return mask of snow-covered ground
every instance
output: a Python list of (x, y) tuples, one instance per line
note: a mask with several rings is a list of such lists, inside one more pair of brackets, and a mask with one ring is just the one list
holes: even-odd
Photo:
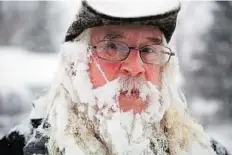
[(0, 70), (1, 74), (0, 79), (0, 84), (2, 85), (6, 84), (7, 85), (24, 85), (28, 86), (35, 85), (42, 85), (47, 84), (51, 82), (55, 71), (56, 69), (58, 58), (58, 54), (36, 53), (22, 49), (23, 48), (11, 47), (0, 47)]
[[(37, 54), (30, 51), (25, 50), (21, 48), (11, 47), (0, 47), (0, 74), (1, 72), (0, 81), (0, 137), (8, 132), (10, 128), (19, 123), (29, 112), (32, 106), (32, 101), (37, 97), (39, 92), (51, 83), (56, 69), (58, 59), (57, 58), (57, 54)], [(37, 89), (36, 90), (34, 94), (33, 89)]]

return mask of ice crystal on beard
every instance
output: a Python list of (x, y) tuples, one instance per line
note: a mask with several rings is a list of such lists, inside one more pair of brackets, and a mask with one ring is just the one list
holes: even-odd
[(150, 91), (149, 87), (148, 87), (147, 83), (143, 78), (139, 77), (138, 77), (123, 76), (119, 78), (119, 82), (121, 90), (121, 92), (126, 92), (127, 95), (132, 95), (133, 93), (138, 94), (138, 95), (142, 100), (144, 103), (147, 99), (147, 97)]
[(105, 79), (106, 83), (110, 83), (109, 82), (104, 72), (101, 68), (99, 64), (97, 62), (95, 58), (93, 56), (94, 62), (95, 63), (103, 78)]

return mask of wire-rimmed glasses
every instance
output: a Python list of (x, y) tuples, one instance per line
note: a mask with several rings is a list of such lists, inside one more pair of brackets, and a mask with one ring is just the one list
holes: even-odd
[(136, 48), (138, 47), (130, 47), (124, 43), (118, 41), (104, 40), (103, 40), (99, 42), (94, 46), (89, 45), (94, 49), (95, 49), (97, 56), (103, 59), (111, 61), (121, 61), (126, 60), (130, 53), (132, 49), (135, 49), (139, 51), (141, 60), (145, 63), (150, 64), (154, 64), (163, 66), (164, 65), (169, 62), (170, 58), (176, 54), (172, 52), (170, 48), (160, 45), (153, 44), (151, 45), (147, 45), (142, 47)]

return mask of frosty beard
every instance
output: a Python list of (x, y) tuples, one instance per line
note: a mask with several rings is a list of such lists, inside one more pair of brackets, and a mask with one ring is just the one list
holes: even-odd
[[(151, 82), (147, 82), (141, 78), (133, 77), (122, 77), (108, 83), (102, 87), (93, 90), (96, 98), (97, 98), (97, 105), (100, 105), (100, 107), (95, 115), (98, 123), (95, 125), (95, 129), (106, 143), (110, 150), (111, 154), (126, 154), (130, 155), (139, 154), (158, 154), (165, 154), (165, 151), (168, 147), (167, 141), (161, 126), (160, 125), (160, 121), (162, 118), (164, 111), (160, 111), (162, 106), (160, 103), (160, 93), (155, 85), (151, 84)], [(118, 99), (122, 92), (129, 96), (133, 94), (135, 91), (140, 94), (138, 96), (147, 106), (145, 110), (139, 114), (135, 114), (133, 110), (124, 112), (120, 109), (120, 104)], [(111, 92), (108, 94), (103, 94), (106, 92)], [(110, 91), (114, 90), (115, 92)]]
[[(103, 145), (98, 145), (100, 149), (96, 149), (97, 144), (95, 143), (91, 146), (89, 142), (91, 140), (88, 138), (89, 132), (80, 138), (81, 133), (74, 137), (78, 142), (87, 143), (82, 146), (87, 154), (119, 154), (117, 155), (126, 154), (130, 155), (139, 154), (146, 154), (153, 155), (151, 154), (163, 155), (168, 147), (168, 143), (160, 122), (166, 109), (164, 108), (164, 104), (161, 104), (161, 97), (160, 92), (156, 87), (156, 86), (140, 78), (130, 77), (121, 77), (109, 82), (103, 86), (92, 90), (93, 93), (88, 93), (90, 98), (91, 94), (95, 100), (95, 104), (86, 103), (88, 104), (79, 103), (72, 107), (70, 114), (71, 118), (69, 124), (72, 124), (72, 131), (76, 131), (80, 126), (79, 122), (84, 120), (83, 124), (86, 125), (92, 136), (95, 136), (96, 139), (91, 141), (97, 141)], [(126, 92), (128, 96), (135, 91), (139, 92), (139, 96), (147, 106), (145, 110), (140, 114), (135, 114), (133, 110), (126, 112), (122, 112), (120, 109), (118, 98), (121, 92)], [(102, 148), (105, 148), (103, 152)]]
[[(112, 81), (111, 81), (100, 87), (86, 91), (91, 102), (86, 103), (80, 102), (75, 104), (71, 109), (69, 122), (73, 135), (78, 135), (74, 137), (78, 143), (82, 145), (83, 150), (85, 150), (86, 154), (119, 154), (117, 155), (126, 154), (130, 155), (139, 154), (161, 154), (163, 155), (168, 147), (168, 143), (161, 126), (160, 121), (163, 117), (165, 110), (166, 104), (161, 104), (161, 98), (160, 91), (150, 82), (146, 82), (143, 78), (129, 77), (121, 77)], [(126, 112), (121, 112), (119, 104), (119, 100), (118, 100), (120, 93), (127, 93), (127, 95), (131, 95), (134, 91), (140, 92), (138, 98), (141, 98), (147, 106), (145, 110), (140, 114), (134, 115), (133, 110)], [(72, 79), (74, 86), (80, 86), (82, 81), (81, 77), (85, 78), (83, 72), (78, 74)], [(74, 132), (81, 126), (86, 126), (86, 129), (78, 129), (81, 133), (77, 134)], [(85, 94), (78, 93), (78, 97), (84, 100)], [(84, 86), (73, 88), (80, 88), (87, 90)], [(84, 130), (90, 132), (86, 133), (83, 133)], [(90, 141), (97, 141), (91, 144)], [(89, 134), (94, 137), (90, 138)], [(78, 89), (76, 92), (80, 92)], [(92, 149), (97, 148), (99, 149)]]
[[(177, 87), (175, 84), (175, 74), (177, 71), (177, 60), (173, 59), (162, 71), (161, 84), (160, 90), (157, 90), (155, 86), (148, 82), (141, 82), (141, 79), (135, 79), (127, 77), (120, 77), (125, 80), (116, 79), (110, 82), (108, 81), (104, 86), (94, 89), (89, 77), (88, 70), (88, 56), (83, 52), (77, 52), (87, 50), (86, 42), (79, 41), (74, 43), (65, 43), (65, 50), (62, 54), (61, 64), (55, 81), (45, 99), (47, 113), (45, 117), (50, 125), (48, 149), (50, 155), (61, 155), (57, 150), (63, 151), (64, 155), (123, 155), (138, 155), (142, 154), (153, 155), (151, 154), (163, 155), (167, 154), (176, 155), (183, 154), (183, 152), (196, 150), (194, 142), (199, 147), (210, 152), (209, 154), (214, 154), (209, 142), (209, 137), (205, 134), (200, 125), (194, 122), (186, 109), (186, 104), (178, 94)], [(131, 111), (125, 112), (121, 112), (117, 100), (120, 91), (130, 91), (137, 88), (140, 92), (140, 99), (147, 99), (147, 107), (141, 114), (135, 115)], [(133, 82), (128, 85), (128, 80)]]
[[(68, 103), (65, 105), (62, 103), (55, 103), (56, 108), (56, 115), (54, 119), (58, 122), (51, 126), (55, 126), (53, 133), (54, 133), (56, 144), (50, 144), (53, 150), (54, 145), (58, 145), (61, 150), (65, 148), (65, 154), (68, 155), (81, 154), (86, 155), (90, 154), (101, 155), (121, 155), (125, 154), (130, 155), (151, 154), (164, 155), (168, 147), (167, 139), (164, 133), (164, 128), (161, 121), (165, 112), (168, 108), (170, 103), (163, 100), (161, 94), (164, 90), (158, 90), (155, 85), (140, 78), (122, 77), (109, 82), (102, 86), (94, 89), (90, 80), (88, 72), (88, 53), (77, 51), (87, 51), (86, 42), (79, 41), (74, 43), (66, 43), (62, 55), (61, 74), (61, 89), (60, 94), (56, 101)], [(133, 111), (123, 112), (120, 109), (118, 99), (120, 92), (126, 92), (128, 96), (134, 91), (139, 91), (139, 96), (147, 106), (145, 110), (139, 114), (134, 115)], [(67, 124), (62, 122), (61, 128), (56, 125), (61, 123), (59, 120), (64, 120), (64, 116), (67, 115)], [(74, 144), (67, 144), (62, 137), (63, 135)], [(54, 142), (51, 138), (50, 143)], [(68, 110), (65, 113), (64, 108)], [(62, 115), (62, 110), (65, 114)]]
[[(162, 72), (161, 83), (161, 89), (157, 90), (151, 83), (129, 78), (129, 81), (135, 81), (129, 86), (123, 86), (122, 82), (118, 78), (94, 90), (88, 74), (88, 53), (83, 51), (88, 51), (86, 39), (85, 38), (78, 41), (64, 43), (61, 55), (61, 64), (53, 84), (47, 95), (34, 106), (41, 107), (41, 103), (46, 108), (45, 113), (44, 108), (35, 108), (36, 115), (41, 112), (46, 114), (39, 114), (46, 119), (41, 126), (42, 128), (46, 120), (51, 127), (43, 132), (50, 137), (48, 144), (49, 155), (60, 155), (60, 151), (64, 155), (123, 155), (136, 155), (145, 154), (150, 155), (155, 154), (162, 155), (166, 154), (177, 155), (189, 150), (200, 150), (188, 147), (194, 142), (198, 142), (201, 148), (207, 146), (206, 149), (212, 151), (209, 141), (209, 138), (198, 124), (194, 122), (186, 109), (186, 104), (180, 96), (175, 82), (175, 78), (178, 68), (178, 59), (172, 58)], [(135, 115), (131, 112), (121, 112), (117, 100), (118, 95), (120, 91), (131, 91), (127, 88), (139, 89), (141, 99), (150, 98), (147, 102), (148, 106), (141, 114)], [(108, 87), (115, 91), (109, 91)], [(166, 153), (167, 147), (170, 153)], [(207, 154), (205, 153), (195, 153), (198, 154)], [(138, 87), (136, 83), (140, 83)], [(208, 154), (215, 154), (211, 152)]]

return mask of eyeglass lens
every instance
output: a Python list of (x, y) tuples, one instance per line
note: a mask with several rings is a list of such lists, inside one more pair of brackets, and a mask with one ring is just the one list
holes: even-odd
[[(108, 60), (116, 61), (120, 61), (125, 60), (128, 56), (130, 52), (130, 48), (125, 44), (120, 42), (112, 41), (102, 41), (97, 44), (97, 55), (102, 58)], [(166, 53), (171, 53), (170, 49), (160, 45), (147, 45), (149, 46), (145, 46), (139, 49), (140, 53), (140, 56), (143, 62), (147, 63), (156, 64), (161, 64), (166, 63), (169, 59), (170, 55)]]

